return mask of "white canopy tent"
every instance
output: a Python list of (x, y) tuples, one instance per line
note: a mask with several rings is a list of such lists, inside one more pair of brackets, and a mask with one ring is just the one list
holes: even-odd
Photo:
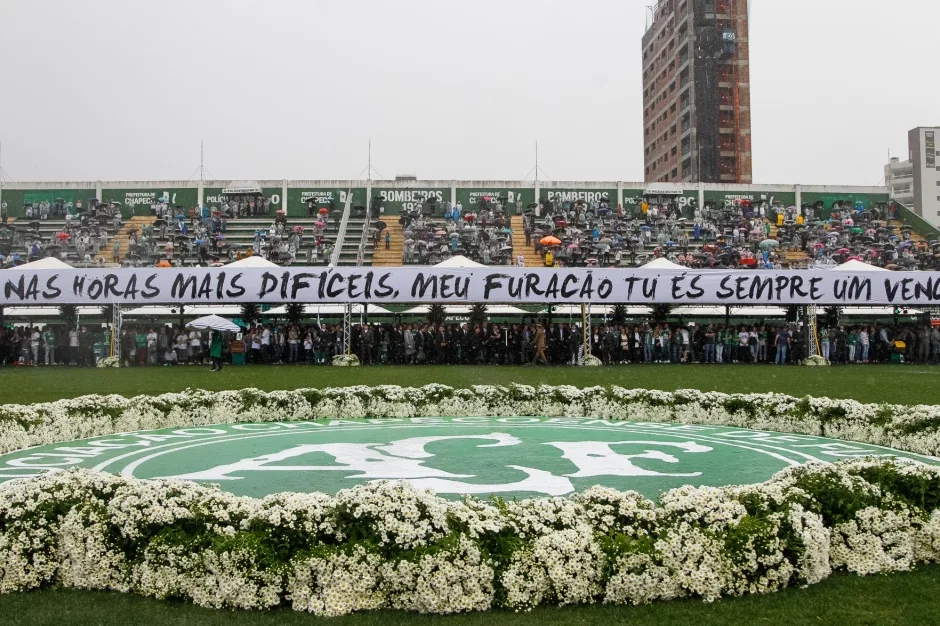
[[(489, 315), (522, 315), (530, 313), (515, 306), (503, 305), (486, 305), (486, 313)], [(472, 305), (445, 305), (445, 312), (450, 315), (469, 315), (472, 309)], [(429, 305), (415, 307), (402, 312), (405, 314), (426, 314), (431, 310)]]
[[(29, 307), (18, 307), (6, 307), (4, 311), (5, 318), (17, 318), (21, 317), (26, 318), (56, 317), (62, 315), (58, 307), (43, 306)], [(76, 309), (79, 317), (93, 317), (102, 315), (102, 306), (80, 306)]]
[(228, 264), (222, 267), (229, 268), (266, 268), (279, 267), (278, 265), (259, 256), (249, 256), (239, 260)]
[[(569, 316), (581, 316), (581, 305), (562, 304), (555, 307), (554, 315)], [(627, 315), (632, 317), (635, 316), (647, 316), (651, 314), (652, 308), (645, 306), (627, 306)], [(592, 305), (589, 312), (593, 315), (612, 315), (613, 311), (613, 305)], [(541, 309), (538, 314), (543, 315), (548, 313), (548, 309)]]
[(37, 270), (60, 269), (73, 269), (73, 267), (54, 257), (47, 257), (42, 259), (21, 265), (9, 268), (12, 270)]
[(874, 266), (854, 259), (848, 261), (833, 268), (829, 271), (850, 272), (864, 272), (868, 271), (887, 272), (891, 271), (880, 267)]
[(481, 268), (487, 266), (473, 261), (466, 257), (461, 255), (457, 255), (435, 265), (435, 267), (462, 268), (466, 268), (477, 267)]
[[(242, 308), (238, 305), (186, 305), (184, 308), (184, 315), (189, 316), (195, 315), (202, 316), (210, 315), (229, 316), (238, 316)], [(179, 314), (179, 307), (165, 306), (158, 306), (154, 305), (125, 310), (121, 313), (125, 317), (177, 317)]]
[[(304, 309), (304, 315), (341, 315), (345, 312), (346, 305), (340, 304), (305, 304)], [(391, 310), (375, 305), (369, 305), (368, 310), (368, 314), (390, 314)], [(286, 314), (286, 306), (278, 306), (263, 313), (266, 315), (282, 315)], [(351, 312), (355, 315), (366, 313), (362, 304), (354, 304)]]
[[(745, 307), (732, 306), (728, 312), (730, 317), (784, 317), (786, 314), (786, 307), (761, 306)], [(712, 306), (704, 305), (702, 306), (687, 306), (677, 307), (671, 310), (670, 316), (692, 316), (715, 317), (724, 317), (726, 313), (725, 306)]]
[(660, 257), (642, 266), (642, 269), (680, 270), (687, 270), (688, 268), (673, 262), (665, 258)]

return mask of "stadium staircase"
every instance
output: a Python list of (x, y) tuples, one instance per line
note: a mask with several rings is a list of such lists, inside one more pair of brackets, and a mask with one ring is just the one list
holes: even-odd
[[(358, 217), (350, 216), (344, 239), (340, 244), (341, 248), (338, 263), (339, 266), (356, 266), (358, 250), (366, 220), (364, 217)], [(371, 265), (373, 249), (370, 241), (366, 246), (362, 265)]]
[[(911, 242), (917, 243), (927, 241), (924, 237), (917, 233), (912, 231), (911, 234)], [(889, 225), (894, 228), (899, 232), (903, 228), (904, 224), (898, 220), (890, 220)]]
[[(114, 237), (119, 240), (120, 250), (120, 259), (126, 258), (129, 252), (130, 242), (130, 234), (135, 231), (141, 232), (145, 226), (153, 224), (157, 219), (152, 216), (134, 216), (124, 223), (120, 230)], [(98, 257), (102, 259), (104, 263), (115, 263), (113, 252), (113, 239), (106, 248), (99, 251)]]
[[(512, 238), (514, 255), (517, 256), (522, 253), (526, 267), (539, 267), (543, 266), (543, 261), (540, 255), (536, 253), (533, 246), (526, 246), (524, 229), (523, 216), (512, 216), (511, 225), (513, 232)], [(515, 264), (515, 258), (512, 263)]]
[[(403, 263), (404, 235), (402, 227), (397, 220), (385, 220), (387, 225), (386, 230), (391, 235), (390, 247), (389, 251), (385, 249), (385, 231), (380, 235), (378, 248), (373, 251), (372, 262), (372, 266), (389, 267), (400, 267)], [(371, 248), (371, 242), (366, 246)]]

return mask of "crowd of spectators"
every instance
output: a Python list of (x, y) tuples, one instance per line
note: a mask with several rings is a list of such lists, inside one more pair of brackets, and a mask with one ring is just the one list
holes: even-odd
[[(107, 248), (110, 236), (121, 228), (121, 212), (118, 206), (91, 202), (86, 210), (80, 200), (73, 205), (58, 202), (53, 203), (45, 202), (38, 204), (39, 209), (27, 204), (27, 218), (11, 224), (7, 218), (0, 225), (0, 266), (9, 266), (37, 260), (46, 257), (53, 257), (77, 264), (90, 264), (95, 262), (99, 252)], [(45, 236), (40, 228), (50, 219), (58, 219), (61, 223)]]
[[(442, 365), (575, 365), (585, 356), (583, 332), (576, 324), (542, 322), (485, 324), (461, 323), (357, 324), (352, 327), (351, 346), (363, 365), (437, 364)], [(600, 324), (590, 329), (590, 352), (606, 365), (650, 363), (762, 363), (791, 364), (801, 362), (808, 353), (804, 331), (793, 325), (750, 325), (642, 323), (638, 324)], [(819, 354), (834, 364), (852, 364), (902, 362), (940, 365), (940, 329), (929, 325), (874, 325), (822, 327), (818, 335)], [(243, 354), (245, 363), (331, 365), (333, 356), (345, 353), (345, 338), (341, 324), (256, 324), (239, 334), (222, 333), (221, 352), (223, 361), (231, 363), (233, 353)], [(58, 326), (0, 328), (0, 360), (3, 364), (92, 366), (109, 351), (110, 337), (107, 328), (86, 326), (70, 328)], [(210, 363), (211, 331), (159, 326), (124, 326), (119, 341), (121, 363), (130, 366), (148, 366)]]
[(664, 257), (679, 264), (695, 268), (733, 268), (782, 269), (791, 265), (786, 252), (798, 252), (805, 264), (834, 265), (853, 259), (891, 269), (934, 269), (940, 266), (940, 242), (915, 241), (911, 227), (894, 225), (894, 206), (889, 204), (867, 207), (863, 204), (840, 200), (827, 210), (821, 203), (803, 206), (801, 211), (778, 202), (758, 202), (707, 203), (683, 214), (677, 200), (612, 207), (606, 200), (542, 203), (539, 213), (527, 211), (524, 218), (526, 242), (538, 252), (546, 266), (633, 266), (645, 263), (652, 257)]
[(482, 197), (478, 203), (466, 210), (460, 202), (453, 205), (446, 204), (441, 215), (437, 217), (433, 211), (407, 211), (398, 218), (404, 233), (403, 264), (433, 265), (452, 256), (460, 255), (485, 265), (509, 265), (514, 262), (511, 219), (506, 207), (499, 198)]
[(158, 219), (151, 225), (145, 225), (141, 231), (132, 231), (129, 236), (130, 264), (148, 265), (159, 264), (183, 265), (188, 260), (203, 265), (221, 265), (245, 255), (253, 255), (281, 265), (289, 265), (295, 262), (301, 249), (306, 245), (315, 259), (328, 259), (332, 246), (324, 234), (327, 227), (327, 215), (319, 214), (309, 231), (302, 225), (289, 225), (284, 209), (276, 211), (269, 227), (255, 229), (250, 239), (242, 249), (227, 239), (229, 220), (240, 216), (263, 216), (268, 212), (260, 197), (256, 201), (236, 204), (232, 200), (219, 210), (210, 210), (207, 206), (167, 217), (164, 209), (157, 208)]

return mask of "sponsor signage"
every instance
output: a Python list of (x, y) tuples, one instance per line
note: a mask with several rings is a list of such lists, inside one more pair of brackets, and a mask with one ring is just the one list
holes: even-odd
[(374, 199), (385, 214), (397, 215), (406, 212), (427, 210), (429, 200), (433, 199), (436, 206), (436, 211), (438, 215), (442, 214), (445, 202), (450, 202), (450, 189), (439, 188), (391, 189), (373, 189), (373, 195)]

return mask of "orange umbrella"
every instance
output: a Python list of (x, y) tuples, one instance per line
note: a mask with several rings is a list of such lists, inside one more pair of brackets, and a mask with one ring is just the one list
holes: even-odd
[(562, 243), (561, 240), (556, 237), (552, 236), (546, 236), (540, 240), (540, 244), (544, 246), (560, 245)]
[(156, 267), (163, 268), (169, 268), (173, 267), (172, 264), (165, 260), (163, 260), (158, 263)]

